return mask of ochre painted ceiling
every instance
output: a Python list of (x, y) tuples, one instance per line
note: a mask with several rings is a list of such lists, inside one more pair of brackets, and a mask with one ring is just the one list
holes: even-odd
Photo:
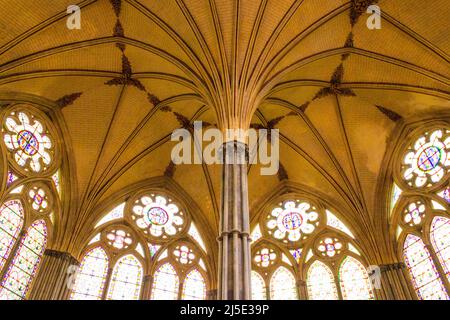
[(142, 180), (166, 174), (182, 187), (199, 206), (213, 233), (217, 233), (220, 202), (221, 167), (216, 165), (179, 165), (170, 171), (171, 132), (177, 128), (190, 126), (189, 121), (201, 120), (219, 128), (254, 127), (279, 128), (281, 133), (280, 156), (286, 175), (261, 176), (258, 165), (249, 169), (249, 208), (254, 208), (284, 180), (303, 185), (332, 199), (348, 222), (362, 226), (358, 233), (370, 232), (370, 223), (361, 223), (376, 216), (375, 205), (379, 198), (375, 191), (393, 130), (411, 120), (449, 110), (450, 73), (449, 62), (450, 40), (447, 27), (450, 8), (448, 0), (377, 1), (383, 13), (381, 30), (368, 30), (366, 8), (371, 1), (314, 0), (87, 0), (77, 3), (81, 10), (81, 30), (68, 30), (66, 9), (74, 0), (0, 0), (0, 92), (21, 92), (59, 102), (68, 134), (65, 138), (73, 149), (70, 155), (75, 174), (74, 185), (76, 193), (72, 215), (80, 220), (94, 213), (95, 206), (125, 187)]

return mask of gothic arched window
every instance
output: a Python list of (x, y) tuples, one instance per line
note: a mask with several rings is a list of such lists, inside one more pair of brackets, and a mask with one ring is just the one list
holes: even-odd
[(252, 270), (251, 275), (251, 280), (252, 296), (252, 300), (265, 300), (267, 299), (265, 283), (264, 279), (261, 276), (258, 272)]
[(0, 272), (5, 264), (5, 263), (11, 252), (13, 246), (17, 239), (22, 228), (24, 217), (24, 213), (22, 205), (20, 201), (16, 200), (11, 200), (4, 203), (0, 208)]
[(317, 199), (297, 199), (292, 195), (283, 195), (285, 200), (273, 204), (268, 211), (260, 214), (258, 223), (251, 232), (252, 246), (252, 299), (265, 299), (265, 288), (269, 285), (270, 299), (323, 299), (327, 300), (350, 299), (375, 299), (371, 284), (363, 263), (364, 259), (357, 247), (355, 236), (348, 226), (322, 203)]
[(206, 297), (206, 285), (203, 277), (200, 272), (196, 268), (188, 273), (184, 281), (182, 295), (182, 300), (204, 300)]
[(6, 179), (4, 194), (5, 201), (0, 208), (0, 299), (14, 300), (26, 298), (38, 269), (48, 241), (48, 231), (53, 225), (58, 206), (54, 206), (59, 198), (53, 196), (58, 193), (59, 187), (53, 178), (58, 173), (59, 159), (60, 155), (57, 151), (58, 147), (53, 140), (55, 130), (45, 114), (41, 112), (34, 106), (26, 104), (16, 104), (4, 109), (2, 124), (2, 140), (6, 149), (6, 170), (3, 174)]
[(410, 275), (411, 282), (419, 299), (432, 300), (449, 299), (450, 287), (446, 280), (450, 278), (450, 219), (449, 215), (450, 189), (448, 184), (450, 169), (450, 130), (442, 128), (434, 128), (424, 132), (412, 139), (407, 148), (398, 157), (398, 166), (394, 173), (394, 183), (391, 204), (391, 215), (392, 223), (398, 244), (399, 254), (405, 263)]
[(294, 300), (298, 299), (297, 289), (296, 282), (295, 278), (291, 272), (284, 267), (279, 267), (272, 276), (270, 280), (270, 292), (271, 300)]
[(445, 217), (440, 216), (436, 216), (432, 221), (430, 235), (432, 245), (447, 276), (450, 282), (450, 219)]
[(358, 260), (348, 255), (343, 261), (340, 268), (339, 273), (339, 280), (340, 282), (342, 295), (344, 300), (369, 300), (374, 298), (372, 289), (367, 270)]
[[(86, 254), (86, 264), (83, 260), (80, 273), (76, 279), (71, 299), (86, 299), (90, 298), (120, 300), (157, 299), (206, 299), (207, 284), (206, 247), (199, 231), (185, 210), (168, 196), (144, 191), (130, 197), (124, 202), (110, 206), (110, 211), (92, 222), (93, 228), (90, 240), (86, 239), (88, 251), (92, 248), (97, 251)], [(91, 266), (89, 261), (94, 261), (97, 257), (103, 261), (94, 272), (89, 268), (96, 268), (95, 264)], [(95, 276), (97, 281), (91, 281), (90, 274)], [(144, 285), (151, 289), (143, 291)]]
[(117, 261), (112, 273), (112, 276), (108, 290), (107, 299), (112, 300), (139, 300), (142, 282), (143, 272), (142, 266), (138, 259), (133, 255), (129, 254), (129, 255), (124, 256)]
[(38, 220), (28, 228), (24, 237), (23, 237), (12, 262), (2, 282), (0, 292), (0, 299), (6, 298), (7, 300), (20, 299), (24, 298), (30, 286), (32, 279), (36, 272), (47, 242), (47, 229), (44, 220)]
[(84, 257), (81, 263), (78, 275), (77, 275), (74, 286), (72, 289), (71, 298), (73, 300), (98, 300), (102, 298), (102, 296), (105, 284), (109, 260), (105, 251), (101, 247), (97, 247), (90, 250)]
[(339, 299), (335, 282), (334, 276), (330, 268), (321, 261), (316, 260), (309, 268), (307, 276), (307, 284), (309, 299), (314, 300), (337, 300)]
[(413, 283), (419, 297), (420, 298), (426, 300), (432, 299), (430, 300), (438, 299), (440, 300), (449, 298), (447, 294), (439, 274), (427, 248), (421, 238), (411, 234), (406, 237), (404, 244), (404, 258), (412, 277)]
[(156, 270), (153, 281), (152, 295), (151, 300), (178, 300), (179, 282), (179, 278), (173, 266), (169, 263), (165, 263)]

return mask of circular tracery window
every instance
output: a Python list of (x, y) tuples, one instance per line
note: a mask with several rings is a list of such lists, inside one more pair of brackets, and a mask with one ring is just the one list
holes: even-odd
[(32, 209), (41, 214), (48, 213), (52, 206), (52, 199), (49, 191), (47, 187), (46, 188), (43, 184), (34, 185), (28, 189), (28, 200), (31, 205)]
[(417, 139), (413, 146), (410, 146), (404, 158), (402, 169), (403, 177), (410, 187), (428, 187), (441, 181), (448, 171), (450, 167), (450, 130), (436, 130), (434, 131), (425, 133), (423, 136)]
[(254, 257), (254, 261), (258, 267), (267, 267), (274, 264), (276, 260), (277, 256), (274, 250), (270, 248), (263, 248), (259, 250), (258, 250), (255, 255)]
[(162, 196), (152, 194), (143, 196), (136, 200), (132, 209), (131, 217), (139, 228), (142, 229), (144, 233), (149, 234), (155, 237), (160, 237), (165, 238), (168, 236), (172, 236), (181, 231), (185, 223), (183, 212), (174, 203)]
[(191, 264), (196, 257), (193, 250), (189, 248), (185, 245), (181, 245), (179, 246), (178, 246), (174, 249), (173, 254), (174, 255), (176, 260), (179, 262), (183, 264)]
[(318, 246), (317, 244), (317, 249), (322, 256), (331, 258), (341, 253), (343, 246), (342, 242), (337, 238), (333, 237), (325, 237), (319, 241)]
[(122, 229), (118, 228), (120, 229), (112, 229), (106, 233), (106, 235), (107, 243), (111, 246), (119, 250), (123, 249), (127, 249), (133, 242), (133, 240), (131, 234)]
[(420, 225), (422, 222), (425, 216), (425, 204), (421, 201), (417, 201), (410, 203), (404, 211), (404, 216), (403, 218), (404, 222), (410, 226)]
[(38, 173), (46, 170), (52, 161), (53, 150), (53, 145), (48, 133), (44, 128), (43, 124), (32, 115), (24, 112), (12, 112), (6, 119), (4, 125), (5, 131), (3, 139), (7, 149), (13, 153), (13, 158), (18, 165), (26, 171), (30, 171)]
[(298, 201), (287, 201), (279, 207), (274, 208), (267, 218), (268, 220), (267, 225), (269, 234), (270, 234), (275, 238), (287, 242), (286, 239), (290, 241), (297, 241), (305, 238), (314, 231), (318, 223), (319, 215), (315, 207), (306, 202), (302, 202)]

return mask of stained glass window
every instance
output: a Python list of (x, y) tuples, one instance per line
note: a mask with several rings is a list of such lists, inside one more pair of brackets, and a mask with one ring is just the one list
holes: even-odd
[[(40, 172), (46, 169), (46, 166), (51, 163), (52, 157), (49, 152), (52, 147), (52, 142), (45, 132), (42, 124), (31, 116), (31, 118), (21, 111), (17, 116), (13, 115), (6, 119), (5, 124), (7, 131), (4, 135), (4, 143), (9, 150), (14, 153), (14, 158), (18, 165), (22, 167), (29, 166), (33, 172)], [(41, 167), (43, 163), (44, 168)]]
[(56, 173), (52, 175), (52, 179), (57, 190), (60, 195), (61, 192), (60, 177), (60, 173), (58, 170)]
[(359, 261), (352, 257), (348, 255), (344, 260), (341, 265), (339, 272), (339, 276), (342, 295), (344, 300), (371, 300), (374, 298), (371, 285), (367, 271), (364, 267)]
[(449, 280), (450, 280), (450, 219), (440, 216), (435, 216), (432, 222), (431, 229), (431, 241), (441, 264)]
[(206, 248), (202, 238), (196, 227), (194, 223), (191, 223), (191, 224), (190, 228), (188, 232), (190, 236), (192, 236), (195, 241), (199, 244), (202, 249), (206, 252)]
[(180, 245), (182, 246), (177, 246), (173, 252), (173, 256), (174, 255), (176, 260), (181, 263), (184, 264), (191, 264), (195, 258), (195, 254), (194, 254), (193, 250), (184, 245)]
[(96, 224), (95, 228), (99, 227), (99, 226), (104, 224), (110, 221), (123, 218), (123, 213), (125, 205), (125, 203), (122, 203), (113, 209), (108, 213)]
[(167, 236), (172, 236), (181, 230), (185, 222), (182, 211), (174, 203), (162, 196), (154, 195), (147, 195), (149, 196), (144, 196), (135, 202), (132, 211), (132, 218), (136, 221), (136, 225), (145, 233), (149, 233), (153, 236), (167, 238)]
[(300, 262), (302, 255), (302, 248), (297, 248), (299, 249), (295, 249), (289, 250), (292, 255), (296, 261), (297, 263), (301, 263)]
[(450, 187), (448, 187), (446, 188), (442, 191), (437, 194), (444, 199), (447, 203), (450, 203)]
[(293, 275), (290, 271), (283, 267), (279, 267), (274, 273), (270, 281), (270, 294), (272, 300), (294, 300), (298, 299), (298, 297), (295, 279)]
[(336, 238), (327, 237), (325, 238), (320, 240), (319, 244), (317, 248), (321, 255), (325, 257), (333, 257), (341, 252), (343, 245), (339, 240), (340, 239)]
[(258, 272), (252, 270), (251, 275), (251, 282), (252, 296), (252, 300), (266, 300), (266, 289), (264, 280)]
[(47, 231), (45, 223), (43, 220), (38, 220), (29, 227), (24, 237), (23, 237), (15, 255), (2, 283), (2, 287), (0, 290), (0, 299), (12, 300), (23, 299), (27, 292), (38, 267), (43, 253), (45, 249), (47, 238)]
[(310, 300), (337, 300), (339, 299), (335, 282), (333, 274), (329, 267), (320, 261), (316, 260), (310, 267), (307, 274), (307, 283), (308, 295)]
[(7, 186), (10, 186), (13, 182), (17, 180), (19, 178), (16, 175), (9, 171), (8, 173), (7, 182)]
[(257, 241), (261, 238), (262, 238), (262, 235), (261, 230), (259, 225), (257, 225), (253, 230), (250, 236), (252, 241), (252, 242), (256, 242)]
[(79, 271), (72, 291), (71, 298), (73, 300), (100, 300), (104, 289), (108, 267), (108, 258), (104, 250), (100, 247), (96, 247), (88, 252), (84, 257), (81, 263)]
[(182, 300), (204, 300), (206, 297), (206, 285), (203, 277), (198, 270), (194, 269), (188, 273), (184, 281), (183, 289), (182, 294)]
[(419, 298), (425, 300), (444, 300), (449, 299), (441, 279), (440, 278), (429, 252), (424, 243), (419, 237), (409, 234), (406, 238), (404, 244), (404, 251), (403, 253), (405, 262), (409, 270), (416, 291)]
[(0, 271), (3, 269), (5, 262), (9, 255), (21, 229), (23, 224), (23, 218), (24, 214), (22, 205), (19, 200), (11, 200), (4, 203), (0, 208)]
[(354, 238), (354, 236), (351, 231), (347, 228), (345, 224), (331, 212), (328, 210), (326, 210), (327, 220), (327, 225), (331, 227), (339, 230), (345, 233), (351, 237)]
[(141, 263), (133, 255), (129, 254), (121, 258), (116, 264), (113, 270), (107, 297), (110, 300), (138, 300), (140, 295), (142, 281), (143, 271)]
[(404, 178), (410, 186), (418, 187), (429, 186), (440, 181), (448, 171), (450, 164), (450, 160), (448, 147), (450, 142), (448, 130), (438, 130), (426, 133), (415, 142), (414, 146), (411, 146), (404, 158), (403, 173)]
[(151, 258), (153, 258), (156, 254), (161, 246), (160, 245), (156, 245), (154, 244), (148, 243), (148, 246)]
[(264, 247), (256, 252), (254, 257), (254, 261), (258, 267), (267, 267), (274, 264), (276, 257), (277, 259), (277, 255), (274, 250), (274, 249)]
[(115, 248), (120, 250), (123, 249), (127, 249), (133, 242), (131, 235), (131, 234), (121, 229), (114, 229), (109, 232), (108, 232), (106, 236), (107, 242), (109, 245)]
[(166, 263), (159, 267), (155, 273), (151, 297), (152, 300), (178, 300), (179, 280), (178, 275), (173, 267), (170, 263)]
[(390, 209), (392, 214), (392, 211), (399, 199), (403, 191), (399, 188), (397, 184), (394, 183), (393, 186), (392, 191), (392, 195)]
[(316, 224), (319, 217), (315, 207), (306, 202), (302, 202), (298, 201), (286, 201), (283, 206), (274, 208), (269, 216), (267, 225), (270, 234), (277, 239), (287, 242), (286, 239), (290, 241), (297, 241), (301, 239), (304, 239), (315, 230)]

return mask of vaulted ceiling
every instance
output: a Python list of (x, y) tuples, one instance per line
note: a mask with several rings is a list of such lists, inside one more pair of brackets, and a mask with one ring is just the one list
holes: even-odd
[(219, 128), (258, 127), (279, 128), (281, 133), (280, 155), (283, 170), (276, 176), (260, 176), (259, 165), (249, 168), (249, 207), (253, 208), (282, 181), (301, 184), (333, 200), (342, 210), (347, 221), (361, 226), (360, 233), (370, 231), (370, 225), (363, 221), (376, 217), (375, 207), (377, 182), (393, 130), (412, 119), (449, 112), (450, 83), (448, 21), (450, 6), (447, 0), (419, 1), (381, 0), (377, 2), (383, 12), (381, 30), (368, 30), (366, 7), (373, 1), (316, 0), (87, 0), (77, 3), (81, 10), (81, 30), (68, 30), (66, 9), (74, 0), (2, 1), (0, 21), (0, 92), (21, 92), (55, 101), (62, 113), (69, 135), (64, 137), (70, 144), (77, 192), (73, 216), (82, 221), (102, 201), (125, 187), (148, 178), (166, 175), (180, 185), (201, 208), (214, 234), (218, 228), (221, 169), (218, 165), (172, 165), (170, 159), (171, 147), (170, 135), (175, 128), (190, 127), (193, 120), (201, 120)]

